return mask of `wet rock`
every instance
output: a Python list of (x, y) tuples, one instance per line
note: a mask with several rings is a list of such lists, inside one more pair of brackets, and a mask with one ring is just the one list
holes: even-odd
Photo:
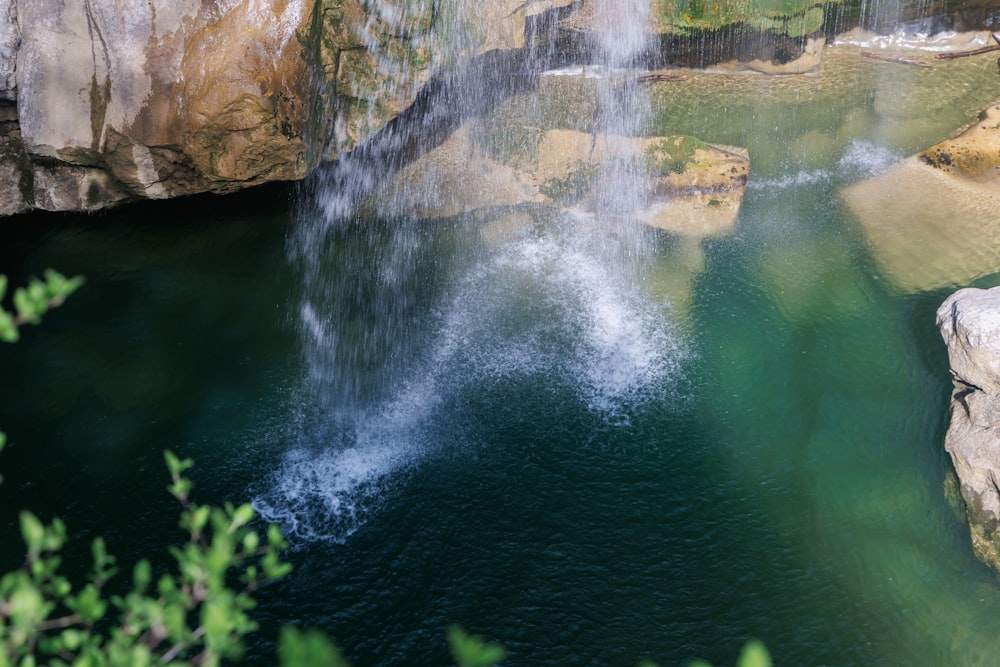
[(965, 504), (975, 553), (986, 563), (1000, 570), (1000, 554), (998, 550), (998, 529), (1000, 525), (1000, 287), (987, 290), (965, 288), (951, 295), (937, 310), (937, 325), (948, 348), (950, 369), (954, 383), (951, 405), (951, 419), (945, 440), (945, 447), (951, 457)]
[[(308, 0), (259, 0), (232, 4), (219, 0), (177, 0), (143, 3), (127, 8), (105, 0), (86, 3), (38, 2), (0, 2), (0, 98), (16, 99), (20, 140), (30, 165), (8, 165), (11, 178), (34, 189), (24, 196), (28, 205), (55, 210), (92, 210), (129, 198), (163, 198), (205, 191), (224, 192), (266, 181), (296, 179), (305, 175), (304, 142), (308, 73), (297, 31), (306, 23), (313, 4)], [(5, 78), (16, 50), (16, 85)]]
[(977, 123), (961, 134), (904, 160), (878, 176), (851, 186), (842, 191), (842, 197), (856, 217), (869, 239), (872, 253), (881, 270), (898, 289), (909, 293), (965, 284), (977, 278), (994, 273), (1000, 268), (1000, 173), (1000, 107), (999, 103), (990, 106)]
[(19, 133), (14, 123), (0, 123), (0, 215), (12, 215), (29, 211), (32, 207), (25, 197), (24, 190), (29, 189), (26, 181), (29, 177), (30, 167), (22, 146)]
[(367, 201), (363, 208), (369, 212), (392, 216), (410, 216), (427, 219), (445, 218), (489, 208), (509, 207), (527, 203), (538, 203), (543, 199), (527, 178), (513, 169), (492, 159), (481, 151), (471, 134), (470, 128), (465, 126), (454, 133), (445, 143), (426, 153), (418, 160), (395, 174), (390, 181)]
[[(519, 140), (517, 147), (492, 147), (474, 123), (465, 125), (448, 140), (393, 176), (386, 187), (369, 199), (365, 209), (385, 215), (410, 215), (420, 218), (442, 218), (485, 209), (537, 204), (589, 214), (615, 209), (614, 197), (629, 189), (636, 196), (619, 204), (628, 208), (624, 214), (675, 234), (700, 238), (724, 234), (732, 229), (741, 203), (750, 162), (744, 149), (712, 146), (692, 137), (629, 137), (597, 135), (566, 129), (507, 132)], [(620, 178), (628, 180), (626, 188)]]
[(972, 185), (985, 191), (1000, 193), (1000, 100), (982, 112), (978, 121), (958, 136), (940, 143), (920, 153), (917, 157), (923, 163), (958, 181)]
[(542, 193), (555, 204), (578, 207), (586, 211), (596, 211), (607, 198), (607, 189), (621, 188), (621, 182), (616, 183), (614, 169), (625, 169), (625, 178), (641, 180), (637, 192), (641, 208), (635, 213), (647, 224), (676, 234), (700, 237), (716, 236), (730, 231), (735, 223), (744, 191), (749, 168), (749, 157), (744, 149), (714, 146), (689, 136), (631, 137), (595, 135), (572, 130), (551, 130), (543, 134), (537, 153), (538, 161), (534, 176)]

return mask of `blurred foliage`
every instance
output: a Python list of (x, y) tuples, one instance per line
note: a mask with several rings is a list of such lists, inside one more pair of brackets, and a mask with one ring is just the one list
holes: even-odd
[(168, 451), (164, 455), (171, 477), (170, 492), (182, 506), (180, 525), (187, 535), (186, 543), (169, 549), (176, 563), (176, 571), (155, 576), (149, 560), (141, 560), (131, 569), (131, 586), (126, 594), (107, 594), (106, 584), (119, 573), (115, 558), (108, 554), (103, 539), (94, 539), (90, 550), (94, 562), (86, 581), (78, 587), (59, 571), (68, 531), (58, 517), (47, 525), (28, 510), (20, 513), (20, 532), (26, 548), (24, 565), (0, 577), (0, 667), (17, 665), (132, 666), (173, 664), (212, 665), (241, 658), (244, 637), (258, 628), (248, 614), (256, 606), (252, 593), (264, 584), (283, 578), (292, 568), (278, 554), (286, 546), (279, 528), (270, 525), (263, 537), (250, 526), (255, 514), (250, 504), (219, 507), (195, 504), (189, 499), (192, 483), (183, 473), (193, 464), (190, 459), (180, 459)]
[(66, 278), (59, 273), (50, 269), (45, 271), (45, 281), (33, 277), (27, 286), (18, 288), (14, 291), (12, 299), (14, 311), (7, 310), (2, 304), (8, 288), (8, 278), (0, 273), (0, 341), (12, 343), (20, 339), (19, 327), (28, 324), (39, 324), (43, 315), (50, 309), (61, 305), (66, 298), (80, 287), (84, 281), (83, 277)]

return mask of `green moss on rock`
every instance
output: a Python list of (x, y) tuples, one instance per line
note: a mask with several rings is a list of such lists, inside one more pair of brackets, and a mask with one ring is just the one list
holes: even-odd
[(706, 143), (694, 137), (686, 136), (676, 136), (655, 141), (646, 148), (645, 154), (647, 167), (652, 175), (661, 176), (683, 172), (692, 161), (697, 150), (709, 148)]
[(657, 27), (663, 32), (687, 34), (703, 31), (712, 31), (739, 24), (760, 30), (770, 30), (796, 37), (817, 33), (822, 28), (824, 20), (824, 7), (830, 3), (813, 0), (658, 0), (656, 17)]

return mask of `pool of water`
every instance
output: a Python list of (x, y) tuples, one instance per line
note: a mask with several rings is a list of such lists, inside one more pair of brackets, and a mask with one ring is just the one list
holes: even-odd
[[(141, 556), (168, 559), (159, 546), (180, 538), (161, 454), (164, 447), (195, 459), (196, 496), (201, 502), (253, 501), (266, 517), (281, 522), (292, 541), (293, 575), (260, 594), (262, 631), (248, 648), (251, 663), (270, 664), (277, 627), (290, 623), (324, 629), (356, 665), (446, 663), (445, 627), (455, 622), (508, 646), (511, 664), (682, 664), (699, 657), (727, 665), (750, 636), (764, 640), (780, 665), (989, 665), (999, 650), (1000, 581), (973, 557), (964, 521), (945, 493), (949, 466), (943, 446), (950, 387), (946, 353), (934, 326), (934, 310), (954, 287), (904, 295), (879, 273), (863, 233), (837, 197), (840, 189), (947, 135), (1000, 92), (994, 61), (987, 58), (927, 84), (922, 69), (890, 77), (879, 64), (857, 61), (827, 97), (816, 97), (816, 79), (717, 78), (715, 87), (684, 81), (657, 121), (717, 142), (749, 146), (754, 166), (735, 233), (693, 245), (653, 230), (611, 228), (567, 216), (492, 227), (477, 217), (422, 224), (403, 220), (353, 220), (327, 228), (316, 251), (318, 286), (286, 250), (302, 224), (293, 192), (276, 187), (241, 196), (132, 206), (99, 216), (31, 216), (3, 221), (0, 268), (16, 285), (49, 266), (87, 277), (87, 285), (15, 346), (0, 347), (0, 422), (11, 443), (0, 458), (0, 566), (20, 562), (15, 516), (20, 507), (65, 518), (76, 539), (67, 564), (83, 571), (88, 540), (100, 533), (124, 564)], [(884, 93), (921, 96), (929, 84), (922, 113), (891, 113), (878, 103)]]

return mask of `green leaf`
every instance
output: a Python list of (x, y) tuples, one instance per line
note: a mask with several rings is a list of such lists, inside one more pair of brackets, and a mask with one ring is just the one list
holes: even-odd
[(30, 554), (36, 555), (42, 551), (43, 544), (46, 532), (43, 524), (35, 515), (30, 512), (25, 510), (19, 514), (21, 534)]
[(255, 511), (251, 505), (248, 503), (240, 506), (235, 509), (232, 514), (232, 521), (229, 529), (231, 532), (248, 523), (255, 517)]
[(92, 584), (87, 584), (76, 597), (66, 598), (66, 604), (69, 609), (80, 615), (84, 623), (91, 624), (95, 623), (103, 617), (107, 608), (107, 603), (101, 599), (100, 593), (96, 586)]
[(68, 279), (58, 272), (48, 268), (44, 273), (46, 281), (45, 285), (49, 298), (54, 300), (59, 303), (79, 288), (84, 282), (83, 276), (77, 276), (71, 279)]
[(498, 644), (487, 643), (480, 637), (468, 634), (464, 629), (456, 625), (449, 627), (447, 634), (452, 655), (458, 667), (489, 667), (503, 661), (506, 656), (506, 650)]
[(189, 518), (190, 518), (190, 524), (189, 529), (191, 532), (196, 534), (201, 532), (207, 523), (210, 513), (210, 506), (197, 506), (192, 508)]
[(288, 546), (284, 539), (283, 535), (279, 526), (275, 524), (270, 524), (268, 527), (267, 537), (269, 546), (275, 549), (282, 550), (287, 549)]
[(17, 342), (19, 338), (19, 333), (17, 327), (14, 323), (12, 315), (0, 307), (0, 341), (11, 343)]
[(348, 663), (334, 644), (321, 632), (311, 629), (303, 633), (293, 626), (286, 626), (281, 629), (278, 645), (278, 655), (281, 667), (350, 667)]
[(180, 459), (170, 450), (164, 450), (164, 457), (171, 477), (180, 477), (185, 471), (193, 466), (193, 461), (190, 459)]
[(37, 303), (31, 296), (28, 290), (24, 288), (18, 288), (14, 294), (13, 301), (18, 317), (27, 322), (32, 323), (39, 323), (41, 314), (39, 311)]
[(243, 537), (243, 549), (245, 554), (253, 554), (258, 548), (260, 541), (259, 534), (255, 531), (248, 531)]
[(137, 592), (141, 592), (145, 591), (151, 581), (152, 574), (150, 562), (146, 559), (142, 559), (133, 567), (133, 584), (134, 588)]
[(291, 564), (282, 562), (276, 552), (268, 552), (261, 560), (261, 567), (266, 578), (273, 581), (282, 578), (291, 572), (293, 568)]
[(64, 649), (71, 651), (76, 651), (82, 646), (88, 637), (88, 633), (78, 629), (71, 628), (63, 631), (60, 635)]
[(0, 273), (0, 300), (2, 300), (5, 295), (7, 289), (8, 283), (8, 279), (6, 275)]
[(57, 517), (45, 532), (42, 547), (45, 552), (54, 552), (60, 550), (65, 543), (67, 535), (65, 524), (61, 519)]
[(203, 605), (201, 613), (201, 624), (204, 629), (204, 634), (207, 646), (221, 651), (230, 640), (230, 631), (235, 626), (234, 610), (228, 603), (227, 596), (209, 598)]
[(37, 632), (37, 627), (47, 616), (51, 610), (52, 605), (47, 603), (38, 587), (28, 577), (18, 577), (14, 587), (6, 602), (7, 612), (12, 626), (30, 634)]
[(772, 660), (770, 655), (764, 644), (758, 640), (754, 639), (749, 641), (744, 645), (737, 663), (737, 667), (772, 667)]

